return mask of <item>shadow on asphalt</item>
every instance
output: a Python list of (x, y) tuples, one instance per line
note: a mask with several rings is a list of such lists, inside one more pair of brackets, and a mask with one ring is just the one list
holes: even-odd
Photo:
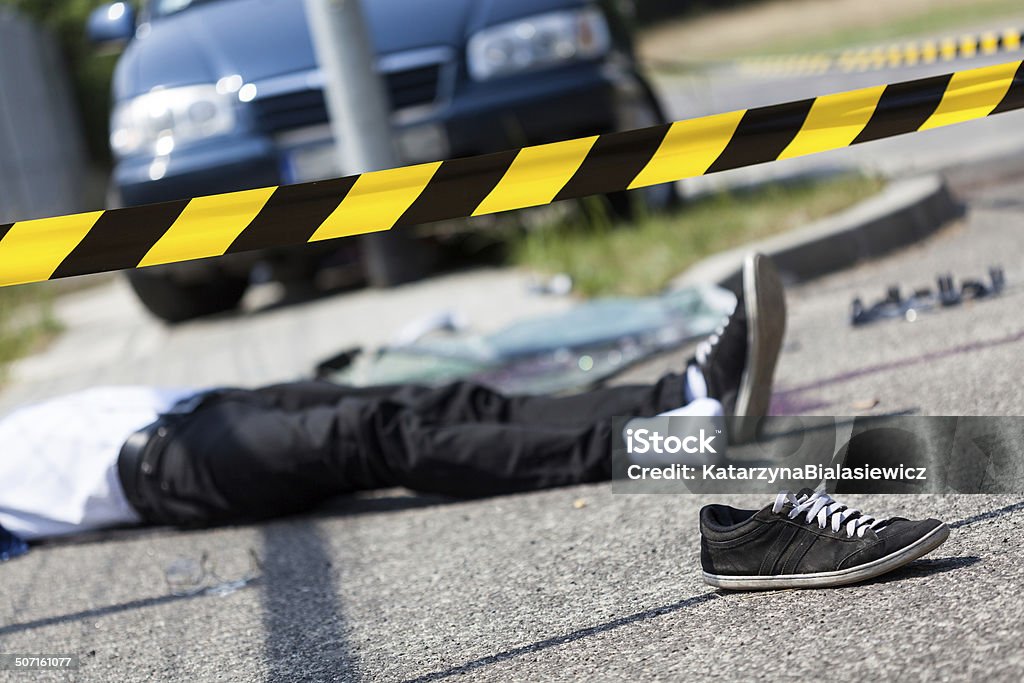
[(176, 330), (182, 330), (191, 327), (200, 327), (243, 319), (252, 319), (291, 307), (309, 304), (358, 291), (359, 287), (345, 287), (318, 289), (311, 288), (287, 289), (279, 296), (273, 297), (271, 301), (254, 307), (238, 308), (177, 322), (169, 322), (156, 319), (169, 329)]
[[(285, 283), (275, 280), (252, 287), (275, 287), (277, 291), (265, 289), (269, 298), (254, 305), (247, 305), (244, 300), (240, 307), (175, 323), (165, 323), (168, 327), (175, 328), (215, 323), (243, 318), (255, 318), (292, 307), (315, 303), (336, 297), (360, 292), (372, 288), (361, 274), (341, 270), (344, 274), (327, 285), (316, 284), (313, 280), (298, 280)], [(458, 253), (444, 255), (439, 263), (426, 274), (406, 285), (437, 278), (508, 263), (500, 252), (486, 251), (463, 256)]]
[[(437, 506), (466, 502), (462, 499), (423, 494), (385, 493), (374, 492), (368, 495), (364, 494), (336, 497), (312, 511), (300, 514), (290, 519), (324, 519), (354, 515), (399, 512)], [(145, 526), (102, 530), (75, 536), (51, 539), (40, 543), (40, 547), (72, 546), (137, 540), (141, 538), (165, 534), (201, 533), (209, 529), (178, 529), (171, 527)], [(949, 523), (950, 528), (954, 529), (1024, 509), (1024, 500), (999, 509), (978, 514), (968, 518)]]
[[(461, 502), (466, 502), (462, 499), (423, 494), (372, 492), (368, 494), (342, 495), (332, 499), (313, 510), (296, 514), (282, 520), (325, 519), (354, 515), (398, 512)], [(48, 539), (39, 543), (37, 547), (54, 547), (75, 546), (133, 541), (148, 537), (194, 533), (202, 533), (213, 528), (227, 528), (245, 526), (239, 524), (216, 527), (207, 527), (192, 529), (177, 528), (168, 526), (133, 526), (92, 531), (77, 535)]]
[[(30, 621), (0, 626), (0, 637), (15, 633), (33, 630), (59, 624), (66, 624), (90, 619), (103, 617), (139, 609), (192, 600), (201, 598), (212, 597), (209, 593), (202, 592), (193, 594), (170, 594), (134, 600), (72, 613), (43, 618)], [(248, 585), (258, 585), (259, 580), (253, 580)]]
[[(608, 622), (529, 644), (471, 661), (456, 667), (431, 673), (406, 681), (406, 683), (427, 683), (472, 672), (477, 669), (600, 634), (631, 624), (662, 616), (702, 604), (714, 599), (735, 595), (729, 591), (715, 590), (685, 599), (672, 604), (637, 613)], [(860, 585), (882, 584), (914, 577), (930, 576), (969, 567), (981, 561), (976, 555), (919, 560), (886, 575)], [(1024, 500), (1016, 503), (949, 523), (950, 528), (957, 528), (1004, 516), (1024, 509)]]
[(969, 567), (981, 561), (979, 556), (954, 556), (930, 559), (920, 559), (872, 580), (858, 584), (859, 586), (872, 585), (880, 585), (896, 581), (931, 576)]
[(314, 525), (291, 522), (269, 524), (262, 529), (264, 543), (263, 576), (261, 595), (264, 629), (265, 655), (270, 681), (325, 680), (341, 674), (347, 679), (356, 675), (354, 663), (345, 635), (346, 625), (335, 582), (334, 572), (325, 539)]
[[(265, 558), (261, 562), (264, 574), (249, 585), (261, 586), (268, 663), (274, 675), (270, 680), (295, 680), (296, 674), (308, 675), (311, 662), (317, 662), (319, 673), (355, 673), (352, 656), (344, 636), (345, 623), (325, 542), (317, 529), (293, 521), (271, 523), (263, 528)], [(434, 672), (412, 679), (407, 683), (425, 683), (464, 674), (491, 665), (587, 638), (633, 624), (691, 608), (730, 594), (715, 590), (596, 625), (507, 650), (448, 669)], [(82, 611), (0, 626), (0, 636), (166, 604), (209, 597), (201, 593), (193, 595), (162, 595)], [(977, 555), (919, 560), (872, 582), (878, 584), (914, 577), (929, 576), (972, 566), (982, 560)], [(366, 503), (379, 511), (409, 509), (448, 500), (407, 496), (352, 499), (356, 507)], [(949, 523), (950, 528), (960, 528), (1024, 510), (1024, 500)]]
[(948, 526), (953, 529), (971, 525), (978, 522), (1003, 516), (1017, 511), (1024, 510), (1024, 500), (1019, 502), (1005, 506), (1002, 508), (977, 514), (967, 518), (949, 523)]
[[(738, 594), (732, 591), (714, 590), (667, 605), (637, 613), (608, 622), (529, 644), (475, 660), (453, 668), (428, 674), (409, 680), (404, 683), (427, 683), (472, 672), (477, 669), (600, 634), (631, 624), (662, 616), (702, 604), (714, 599)], [(968, 567), (982, 560), (976, 556), (939, 558), (931, 560), (919, 560), (877, 579), (857, 585), (873, 585), (942, 573)]]
[(466, 501), (458, 498), (451, 498), (437, 495), (419, 494), (388, 493), (383, 495), (378, 494), (342, 496), (330, 500), (313, 512), (314, 516), (328, 518), (332, 517), (367, 514), (398, 512), (457, 503)]
[(637, 613), (601, 624), (543, 640), (478, 659), (450, 669), (430, 673), (410, 680), (405, 683), (425, 683), (468, 673), (480, 668), (512, 659), (527, 654), (534, 653), (614, 630), (621, 627), (701, 605), (723, 596), (717, 591), (711, 591), (670, 604)]

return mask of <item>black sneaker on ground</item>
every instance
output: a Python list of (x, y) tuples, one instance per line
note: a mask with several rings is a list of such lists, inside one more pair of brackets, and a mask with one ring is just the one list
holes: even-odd
[(704, 581), (712, 586), (736, 590), (758, 590), (841, 586), (873, 578), (909, 563), (935, 549), (949, 537), (949, 526), (936, 519), (913, 521), (898, 517), (879, 519), (865, 515), (834, 500), (827, 494), (804, 489), (798, 496), (786, 491), (779, 493), (774, 504), (761, 510), (741, 510), (722, 505), (707, 505), (700, 511), (701, 553)]
[(769, 259), (762, 254), (752, 253), (744, 261), (741, 292), (735, 310), (722, 327), (698, 347), (694, 361), (701, 371), (707, 384), (708, 396), (721, 402), (725, 415), (752, 418), (735, 421), (730, 427), (730, 440), (736, 444), (751, 440), (757, 427), (757, 419), (767, 414), (770, 403), (773, 375), (785, 332), (786, 310), (784, 291), (777, 271)]

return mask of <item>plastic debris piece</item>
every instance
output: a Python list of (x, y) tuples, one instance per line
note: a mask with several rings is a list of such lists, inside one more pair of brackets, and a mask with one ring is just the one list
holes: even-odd
[(953, 275), (949, 273), (940, 275), (936, 277), (937, 293), (928, 288), (917, 289), (910, 297), (903, 299), (899, 285), (891, 285), (887, 288), (885, 297), (870, 307), (866, 306), (860, 296), (854, 299), (851, 306), (851, 324), (855, 326), (871, 323), (884, 319), (894, 319), (899, 318), (909, 322), (915, 322), (921, 313), (947, 307), (957, 306), (967, 301), (995, 296), (1001, 294), (1005, 287), (1005, 273), (1000, 266), (989, 267), (989, 283), (973, 279), (964, 280), (958, 287)]
[(222, 597), (232, 594), (258, 580), (261, 574), (261, 566), (255, 551), (249, 549), (249, 571), (239, 579), (226, 580), (219, 576), (211, 564), (207, 553), (203, 553), (198, 561), (190, 558), (179, 558), (170, 563), (165, 570), (165, 577), (171, 594), (178, 596), (191, 596), (202, 595)]

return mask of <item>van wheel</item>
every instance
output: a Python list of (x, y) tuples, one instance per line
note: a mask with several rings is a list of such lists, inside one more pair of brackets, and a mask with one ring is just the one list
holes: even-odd
[(232, 310), (238, 306), (249, 284), (247, 277), (225, 273), (219, 270), (211, 270), (208, 276), (202, 278), (192, 277), (187, 281), (181, 281), (158, 269), (141, 269), (128, 272), (129, 282), (141, 302), (155, 316), (169, 323), (177, 323), (200, 317)]

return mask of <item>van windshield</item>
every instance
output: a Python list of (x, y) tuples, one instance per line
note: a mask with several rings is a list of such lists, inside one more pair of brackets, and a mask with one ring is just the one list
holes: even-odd
[(150, 4), (152, 15), (156, 17), (161, 17), (175, 14), (193, 6), (215, 1), (217, 0), (152, 0)]

